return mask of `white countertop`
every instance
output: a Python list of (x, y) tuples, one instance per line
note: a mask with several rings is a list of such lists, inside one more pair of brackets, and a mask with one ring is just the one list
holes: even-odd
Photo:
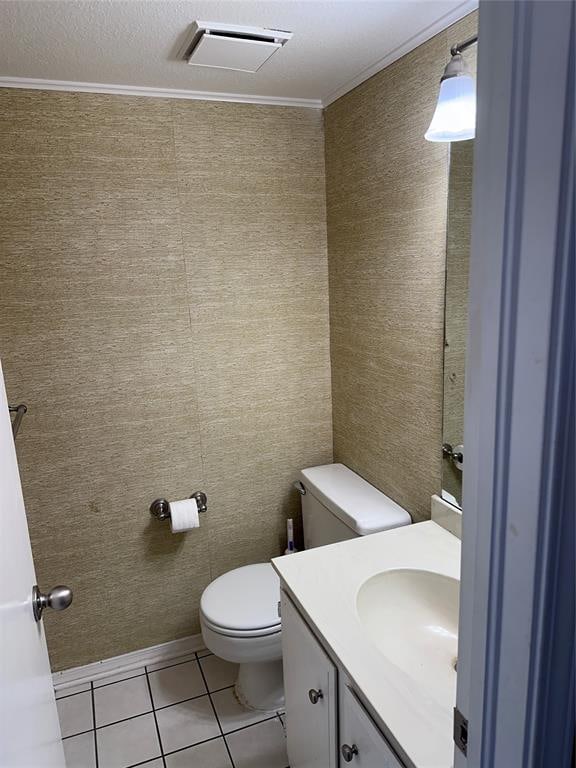
[(417, 671), (409, 675), (385, 657), (371, 641), (357, 614), (356, 599), (359, 588), (371, 576), (391, 568), (410, 568), (427, 570), (460, 579), (460, 540), (434, 522), (429, 521), (273, 559), (272, 563), (309, 622), (340, 662), (360, 694), (370, 705), (379, 724), (403, 757), (411, 761), (415, 768), (450, 768), (453, 764), (453, 710), (418, 682)]

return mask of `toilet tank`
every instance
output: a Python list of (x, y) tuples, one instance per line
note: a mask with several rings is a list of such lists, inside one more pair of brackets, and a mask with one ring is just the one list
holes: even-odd
[(341, 541), (406, 525), (412, 522), (408, 512), (343, 464), (336, 463), (309, 468), (300, 471), (297, 486), (300, 490), (301, 496), (305, 549), (311, 548)]

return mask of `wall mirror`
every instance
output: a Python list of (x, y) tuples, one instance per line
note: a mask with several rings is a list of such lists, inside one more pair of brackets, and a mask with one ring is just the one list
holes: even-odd
[(465, 376), (466, 341), (468, 326), (468, 282), (471, 227), (473, 160), (474, 140), (451, 143), (450, 152), (450, 162), (448, 200), (448, 218), (446, 252), (446, 274), (444, 340), (444, 362), (442, 497), (447, 501), (460, 507), (462, 503), (462, 478), (465, 461), (465, 453), (463, 441)]

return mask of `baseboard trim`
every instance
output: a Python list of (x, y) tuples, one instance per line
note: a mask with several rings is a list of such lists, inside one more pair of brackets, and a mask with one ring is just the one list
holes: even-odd
[(198, 634), (113, 657), (85, 665), (64, 670), (53, 673), (53, 685), (59, 691), (79, 684), (101, 679), (137, 668), (146, 665), (170, 660), (191, 654), (204, 648), (202, 636)]

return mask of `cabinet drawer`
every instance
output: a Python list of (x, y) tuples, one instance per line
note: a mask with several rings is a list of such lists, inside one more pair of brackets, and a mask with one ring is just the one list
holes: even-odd
[(283, 657), (286, 706), (287, 751), (291, 768), (337, 768), (337, 676), (336, 669), (286, 594), (282, 592), (281, 601)]
[(340, 690), (340, 768), (347, 766), (351, 768), (404, 768), (371, 718), (350, 688), (342, 680)]

